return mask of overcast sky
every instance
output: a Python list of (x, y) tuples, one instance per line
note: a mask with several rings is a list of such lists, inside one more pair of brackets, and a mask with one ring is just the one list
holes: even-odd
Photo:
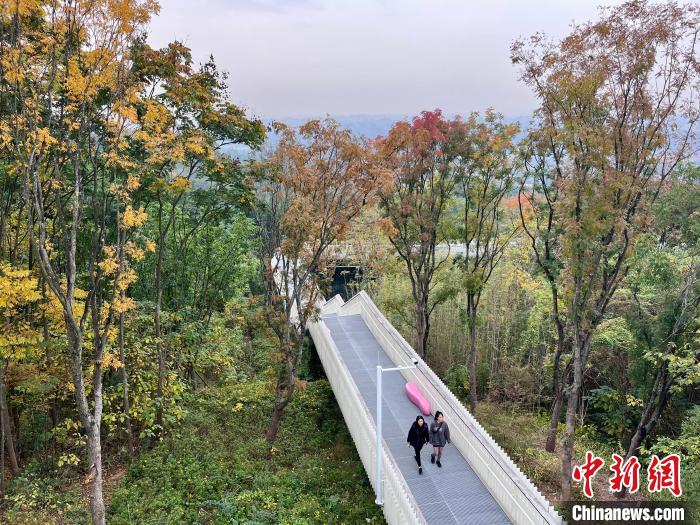
[(517, 81), (518, 71), (509, 61), (509, 46), (514, 39), (540, 31), (558, 37), (565, 35), (572, 21), (583, 22), (596, 17), (596, 2), (588, 0), (201, 0), (161, 0), (161, 13), (151, 22), (150, 44), (159, 47), (174, 39), (182, 40), (192, 48), (195, 59), (201, 62), (212, 53), (218, 65), (229, 73), (232, 98), (256, 116), (267, 117), (334, 115), (412, 115), (424, 109), (441, 108), (449, 113), (467, 114), (490, 106), (509, 116), (529, 115), (535, 104), (528, 88)]

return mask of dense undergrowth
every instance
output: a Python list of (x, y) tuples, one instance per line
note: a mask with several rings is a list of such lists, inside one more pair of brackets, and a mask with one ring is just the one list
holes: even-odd
[[(117, 524), (252, 524), (383, 523), (383, 517), (373, 501), (373, 493), (329, 385), (325, 380), (307, 382), (288, 408), (277, 442), (271, 445), (263, 437), (271, 400), (269, 385), (261, 381), (239, 383), (199, 390), (186, 401), (188, 415), (181, 427), (161, 444), (132, 458), (129, 465), (113, 464), (107, 466), (107, 497), (110, 502), (108, 523)], [(0, 522), (25, 525), (42, 523), (87, 525), (90, 521), (81, 480), (76, 477), (68, 482), (46, 463), (36, 461), (11, 483)], [(554, 504), (560, 496), (560, 464), (558, 455), (542, 450), (548, 426), (548, 416), (497, 403), (482, 402), (478, 419), (524, 472)], [(583, 432), (577, 437), (576, 450), (579, 457), (589, 450), (604, 458), (612, 452), (594, 435)], [(685, 471), (687, 500), (694, 515), (697, 511), (692, 504), (696, 493), (693, 473)], [(609, 499), (603, 483), (597, 483), (598, 499)]]
[(278, 439), (272, 446), (263, 436), (271, 402), (268, 386), (263, 382), (242, 384), (201, 392), (193, 403), (188, 421), (173, 439), (145, 455), (131, 467), (126, 478), (114, 494), (110, 508), (110, 522), (116, 525), (134, 523), (161, 523), (266, 524), (341, 523), (382, 522), (381, 513), (374, 504), (372, 492), (330, 387), (324, 380), (307, 383), (307, 388), (296, 395), (287, 412)]
[[(383, 523), (381, 512), (374, 503), (373, 493), (329, 385), (325, 380), (308, 382), (305, 389), (297, 394), (288, 409), (277, 441), (271, 445), (263, 437), (271, 402), (269, 386), (263, 382), (249, 382), (199, 390), (188, 402), (188, 415), (182, 426), (161, 444), (135, 458), (124, 477), (109, 490), (108, 524), (256, 524)], [(54, 523), (89, 524), (88, 508), (82, 503), (78, 484), (72, 482), (70, 490), (60, 489), (64, 482), (42, 473), (41, 479), (28, 472), (11, 484), (4, 521), (17, 524)]]
[[(559, 455), (561, 448), (560, 443), (553, 454), (544, 450), (548, 426), (548, 415), (498, 403), (482, 402), (479, 409), (478, 420), (555, 507), (559, 505), (561, 494), (561, 465)], [(627, 499), (644, 499), (662, 501), (676, 501), (685, 505), (690, 513), (685, 523), (700, 523), (700, 471), (698, 467), (696, 445), (700, 439), (696, 429), (684, 426), (681, 436), (686, 436), (685, 441), (679, 440), (672, 441), (672, 450), (681, 454), (684, 459), (681, 475), (683, 491), (682, 497), (677, 500), (665, 492), (650, 494), (644, 488), (636, 495), (626, 495)], [(609, 465), (612, 452), (621, 452), (602, 441), (593, 426), (585, 426), (576, 438), (575, 452), (578, 462), (582, 463), (587, 450), (604, 459)], [(607, 484), (608, 472), (601, 472), (594, 480), (595, 500), (615, 500), (615, 496), (609, 493)], [(661, 454), (670, 453), (657, 445), (650, 450), (644, 449), (642, 459), (653, 453)], [(576, 485), (573, 500), (585, 500), (580, 487)], [(646, 472), (641, 475), (645, 480)]]

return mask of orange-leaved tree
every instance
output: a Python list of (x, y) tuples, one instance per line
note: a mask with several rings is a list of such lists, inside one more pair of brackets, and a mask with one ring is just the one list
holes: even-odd
[(697, 101), (700, 90), (700, 62), (698, 58), (698, 37), (700, 33), (700, 7), (672, 2), (658, 4), (643, 0), (633, 0), (601, 11), (600, 21), (573, 26), (571, 33), (559, 42), (550, 42), (541, 35), (513, 44), (512, 61), (522, 67), (522, 79), (533, 89), (539, 101), (529, 152), (529, 199), (538, 218), (528, 232), (538, 255), (541, 266), (558, 285), (552, 299), (566, 305), (564, 332), (558, 336), (570, 347), (571, 373), (566, 413), (566, 430), (562, 460), (562, 500), (570, 500), (573, 449), (577, 413), (593, 338), (617, 290), (628, 274), (629, 262), (641, 233), (649, 229), (649, 210), (676, 166), (693, 154), (695, 129), (700, 115)]
[(267, 437), (271, 441), (276, 438), (284, 409), (292, 398), (298, 381), (297, 373), (303, 356), (305, 325), (314, 314), (317, 302), (322, 298), (323, 279), (329, 275), (352, 220), (356, 218), (366, 204), (372, 200), (381, 181), (381, 173), (370, 168), (366, 146), (332, 119), (310, 121), (297, 129), (276, 125), (282, 139), (273, 154), (262, 164), (257, 193), (256, 219), (260, 234), (259, 247), (261, 270), (266, 289), (266, 318), (278, 341), (279, 359), (274, 370), (274, 405)]

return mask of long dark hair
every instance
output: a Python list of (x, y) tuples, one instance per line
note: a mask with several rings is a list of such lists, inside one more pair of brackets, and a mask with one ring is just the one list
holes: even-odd
[(419, 425), (419, 420), (423, 420), (424, 425), (425, 423), (425, 421), (423, 417), (424, 416), (418, 415), (415, 420), (414, 425), (417, 426)]

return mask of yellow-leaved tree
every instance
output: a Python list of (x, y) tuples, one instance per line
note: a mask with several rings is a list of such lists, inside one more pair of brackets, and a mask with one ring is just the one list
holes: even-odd
[[(37, 286), (37, 280), (28, 270), (18, 269), (6, 263), (0, 263), (0, 448), (3, 452), (0, 464), (4, 470), (4, 450), (7, 449), (10, 466), (14, 474), (19, 473), (19, 464), (10, 424), (6, 390), (6, 375), (9, 364), (21, 361), (34, 349), (39, 336), (34, 327), (30, 324), (27, 312), (27, 307), (41, 298)], [(0, 479), (4, 480), (4, 474)]]
[[(87, 443), (87, 459), (93, 524), (105, 524), (105, 510), (102, 489), (102, 452), (100, 434), (103, 407), (102, 384), (106, 345), (113, 332), (115, 316), (130, 306), (123, 292), (136, 275), (127, 268), (124, 231), (140, 227), (146, 216), (140, 207), (131, 207), (130, 196), (138, 185), (139, 170), (130, 160), (128, 137), (138, 130), (137, 111), (141, 84), (133, 73), (133, 50), (142, 39), (145, 26), (159, 5), (153, 0), (3, 1), (0, 5), (1, 32), (0, 95), (7, 102), (0, 116), (1, 147), (6, 169), (21, 181), (26, 224), (32, 255), (51, 294), (60, 302), (70, 355), (71, 378), (79, 417)], [(79, 281), (86, 292), (83, 308), (76, 308)], [(90, 351), (89, 363), (83, 354)]]

